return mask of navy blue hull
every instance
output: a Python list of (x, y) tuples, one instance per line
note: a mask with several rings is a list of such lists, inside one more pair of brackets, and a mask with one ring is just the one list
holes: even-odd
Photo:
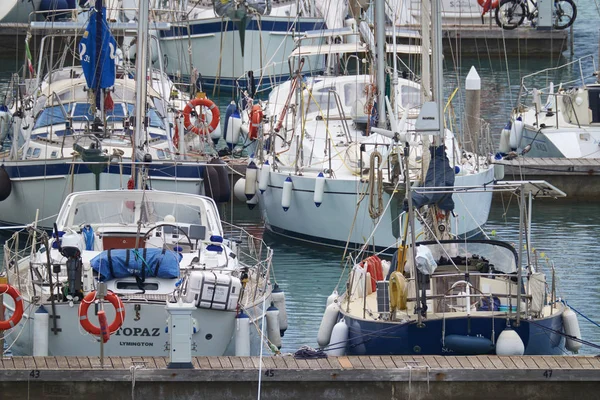
[[(441, 319), (425, 320), (423, 327), (418, 327), (416, 322), (405, 323), (361, 320), (344, 315), (346, 323), (349, 327), (349, 338), (346, 348), (346, 354), (353, 355), (466, 355), (451, 350), (443, 346), (442, 340), (442, 331), (443, 323)], [(543, 328), (544, 327), (563, 333), (562, 317), (560, 313), (553, 316), (532, 322), (522, 319), (519, 327), (514, 327), (514, 321), (510, 323), (525, 344), (525, 355), (564, 355), (564, 341), (562, 335)], [(506, 326), (506, 319), (496, 315), (493, 320), (489, 317), (470, 317), (470, 335), (468, 329), (468, 322), (466, 317), (454, 318), (446, 318), (445, 325), (445, 335), (459, 335), (480, 336), (491, 340), (493, 322), (495, 341)]]

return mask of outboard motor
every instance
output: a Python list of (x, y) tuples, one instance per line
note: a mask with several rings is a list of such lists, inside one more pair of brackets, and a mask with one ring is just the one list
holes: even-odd
[(68, 286), (67, 299), (71, 301), (75, 301), (83, 298), (82, 287), (82, 260), (81, 255), (83, 247), (82, 239), (80, 235), (73, 231), (67, 232), (60, 238), (56, 224), (54, 225), (56, 237), (59, 241), (58, 248), (59, 252), (62, 256), (67, 258), (66, 264), (67, 272)]

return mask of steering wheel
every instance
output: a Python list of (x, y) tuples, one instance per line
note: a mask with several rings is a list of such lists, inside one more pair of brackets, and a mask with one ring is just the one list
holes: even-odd
[[(150, 229), (148, 230), (144, 236), (144, 241), (147, 241), (149, 237), (151, 232), (152, 232), (158, 228), (160, 228), (164, 226), (170, 226), (175, 228), (184, 235), (185, 239), (186, 238), (191, 249), (193, 249), (193, 245), (187, 233), (179, 226), (174, 224), (166, 223), (162, 223), (156, 225)], [(164, 234), (163, 236), (163, 242), (164, 240)]]

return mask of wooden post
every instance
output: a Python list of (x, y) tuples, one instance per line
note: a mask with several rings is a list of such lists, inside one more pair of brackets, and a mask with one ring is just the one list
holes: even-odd
[(481, 101), (480, 97), (481, 85), (481, 80), (474, 66), (472, 66), (466, 78), (466, 82), (465, 86), (466, 90), (465, 105), (465, 133), (464, 144), (466, 150), (475, 153), (479, 153), (478, 145), (478, 141), (480, 133), (480, 107)]

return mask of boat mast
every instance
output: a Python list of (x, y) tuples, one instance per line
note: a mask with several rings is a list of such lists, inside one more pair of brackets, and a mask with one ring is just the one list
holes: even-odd
[[(132, 161), (136, 159), (136, 153), (140, 152), (143, 156), (144, 144), (146, 139), (145, 124), (146, 117), (147, 89), (146, 77), (147, 71), (148, 28), (149, 1), (140, 1), (139, 4), (137, 37), (136, 64), (136, 92), (135, 123), (134, 138), (133, 142), (135, 147), (132, 156)], [(135, 175), (132, 167), (132, 174), (135, 180)]]
[(431, 0), (432, 47), (433, 63), (432, 61), (433, 93), (433, 99), (437, 104), (437, 116), (439, 124), (439, 134), (434, 137), (434, 144), (438, 145), (443, 143), (444, 135), (444, 118), (443, 111), (444, 107), (443, 84), (443, 68), (442, 61), (443, 57), (442, 38), (441, 15), (442, 10), (440, 4), (440, 0)]
[(376, 67), (377, 71), (376, 76), (377, 84), (376, 84), (378, 95), (377, 99), (378, 125), (379, 128), (385, 128), (386, 126), (385, 85), (386, 46), (385, 21), (385, 1), (375, 1), (375, 22), (376, 62)]

